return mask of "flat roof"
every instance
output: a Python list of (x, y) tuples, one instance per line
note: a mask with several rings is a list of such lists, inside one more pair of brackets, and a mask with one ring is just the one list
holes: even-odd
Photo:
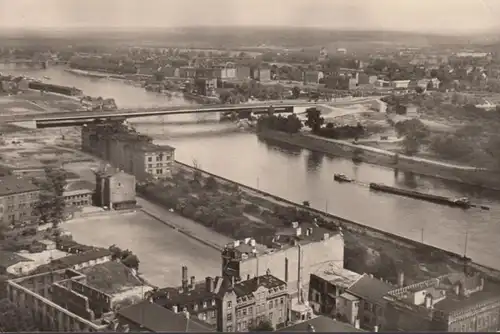
[(327, 281), (338, 287), (344, 288), (348, 288), (358, 281), (362, 276), (361, 274), (357, 273), (341, 267), (334, 263), (325, 263), (320, 265), (320, 267), (314, 270), (314, 275)]

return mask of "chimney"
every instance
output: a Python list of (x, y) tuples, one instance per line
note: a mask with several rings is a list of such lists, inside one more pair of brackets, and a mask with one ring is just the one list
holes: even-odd
[(431, 309), (432, 307), (432, 296), (428, 294), (425, 297), (425, 306), (427, 309)]
[(178, 313), (178, 306), (177, 305), (173, 305), (172, 307), (172, 311), (175, 313)]
[(405, 279), (404, 275), (404, 271), (400, 270), (398, 273), (398, 277), (397, 284), (399, 288), (404, 287)]
[(250, 238), (250, 246), (255, 247), (256, 247), (256, 240), (252, 238), (251, 240)]
[(231, 288), (234, 288), (235, 282), (235, 277), (233, 276), (231, 276), (231, 280), (230, 285)]
[(207, 292), (213, 292), (215, 287), (214, 286), (214, 279), (211, 277), (206, 277), (205, 282), (205, 287)]
[(379, 326), (375, 325), (373, 330), (374, 332), (378, 332), (379, 330)]
[(296, 236), (301, 236), (302, 232), (302, 231), (301, 227), (297, 227), (296, 230)]
[(190, 279), (190, 289), (194, 289), (195, 285), (195, 276), (191, 276)]
[(289, 265), (288, 258), (285, 258), (285, 282), (288, 283), (289, 271)]
[(361, 320), (357, 319), (356, 318), (354, 326), (356, 329), (360, 329), (360, 321)]
[(244, 241), (245, 244), (249, 244), (249, 243), (251, 239), (252, 238), (247, 237), (249, 238), (245, 238)]
[(234, 243), (234, 247), (239, 247), (240, 245), (240, 240), (235, 240)]
[(182, 266), (182, 279), (181, 284), (182, 282), (182, 287), (183, 289), (187, 289), (188, 283), (188, 270), (187, 266)]

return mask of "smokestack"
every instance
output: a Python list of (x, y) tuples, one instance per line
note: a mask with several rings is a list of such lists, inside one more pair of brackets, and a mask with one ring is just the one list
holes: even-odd
[(398, 287), (404, 287), (405, 278), (404, 275), (404, 271), (400, 270), (398, 273), (398, 279), (397, 283)]
[(213, 292), (215, 288), (214, 283), (214, 279), (211, 277), (206, 277), (205, 282), (205, 287), (207, 292)]
[(182, 266), (182, 279), (181, 284), (182, 282), (182, 288), (185, 289), (187, 288), (188, 284), (188, 270), (187, 266)]
[(195, 285), (195, 276), (191, 276), (190, 279), (190, 288), (193, 289), (194, 289)]
[(289, 273), (289, 265), (288, 258), (285, 258), (285, 282), (288, 283)]

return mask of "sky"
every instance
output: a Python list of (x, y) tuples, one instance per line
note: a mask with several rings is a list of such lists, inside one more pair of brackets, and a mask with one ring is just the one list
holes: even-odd
[(166, 28), (192, 26), (279, 26), (320, 27), (336, 29), (379, 30), (430, 32), (438, 33), (443, 32), (463, 33), (497, 29), (500, 25), (495, 18), (500, 17), (500, 0), (0, 0), (0, 29), (56, 29), (60, 30), (79, 28), (125, 28), (129, 29), (152, 28)]

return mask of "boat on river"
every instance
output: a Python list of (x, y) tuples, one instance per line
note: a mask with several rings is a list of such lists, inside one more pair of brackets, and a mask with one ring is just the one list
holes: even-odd
[(334, 176), (334, 180), (338, 182), (345, 182), (349, 183), (355, 181), (351, 178), (342, 173), (335, 173)]
[(371, 190), (384, 192), (407, 197), (445, 205), (467, 209), (471, 207), (472, 205), (467, 197), (453, 198), (437, 195), (419, 192), (417, 191), (398, 188), (376, 183), (370, 183), (369, 186)]

